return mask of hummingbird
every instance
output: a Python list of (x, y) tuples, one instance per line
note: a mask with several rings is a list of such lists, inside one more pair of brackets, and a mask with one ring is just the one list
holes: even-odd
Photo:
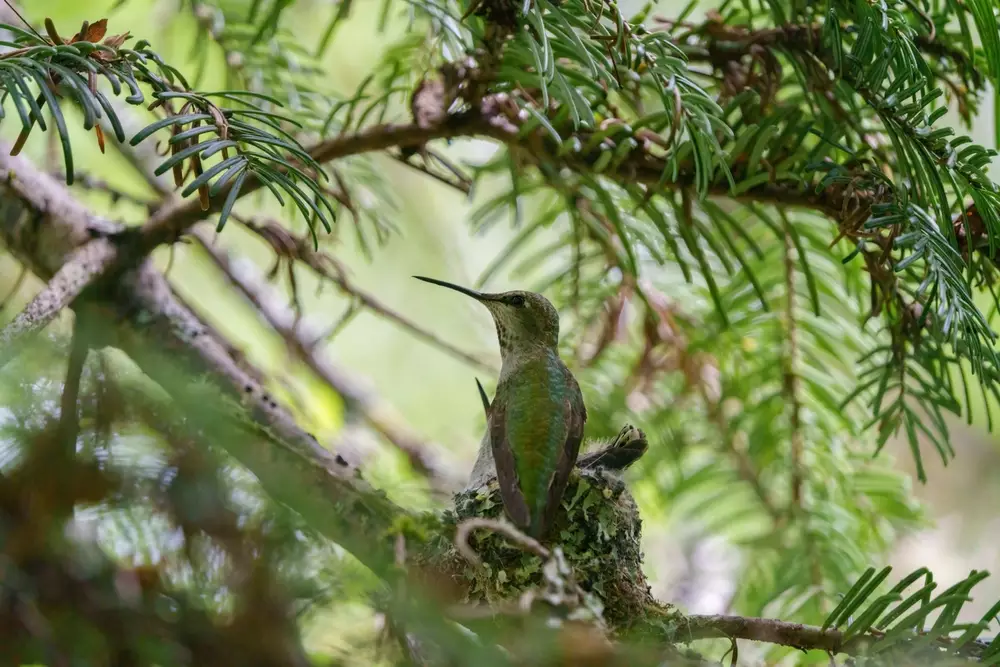
[(451, 289), (474, 298), (489, 310), (496, 326), (502, 361), (497, 389), (492, 404), (481, 394), (487, 414), (487, 435), (505, 510), (513, 522), (537, 539), (544, 539), (552, 525), (580, 450), (587, 414), (578, 383), (558, 355), (559, 318), (555, 307), (542, 295), (525, 291), (484, 293), (432, 278), (413, 276), (419, 280)]
[[(581, 470), (595, 469), (603, 469), (613, 471), (623, 471), (633, 464), (647, 452), (648, 444), (644, 431), (626, 423), (615, 438), (607, 445), (585, 455), (580, 455), (576, 463), (576, 467)], [(478, 391), (486, 418), (489, 419), (490, 409), (490, 401), (481, 383), (475, 378)], [(488, 462), (490, 468), (494, 467), (491, 458)], [(482, 467), (481, 462), (477, 461), (477, 467)], [(477, 483), (473, 483), (473, 488), (481, 485)], [(484, 471), (483, 475), (488, 475), (490, 471)]]

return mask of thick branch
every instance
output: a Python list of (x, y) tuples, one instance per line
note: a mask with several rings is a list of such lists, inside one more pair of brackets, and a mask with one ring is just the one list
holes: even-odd
[[(304, 518), (312, 528), (345, 548), (377, 574), (384, 575), (392, 565), (392, 548), (387, 538), (392, 522), (405, 513), (384, 496), (353, 476), (350, 470), (298, 428), (283, 410), (274, 405), (271, 411), (279, 414), (270, 427), (261, 428), (258, 424), (267, 423), (258, 406), (250, 412), (254, 420), (239, 419), (237, 411), (206, 410), (207, 406), (190, 391), (191, 375), (187, 372), (178, 372), (177, 354), (164, 354), (159, 340), (165, 328), (183, 327), (196, 320), (190, 313), (173, 307), (165, 281), (150, 267), (144, 270), (144, 285), (137, 285), (136, 291), (144, 294), (146, 303), (160, 300), (162, 310), (173, 310), (171, 321), (155, 325), (152, 331), (142, 332), (128, 325), (119, 330), (118, 343), (153, 381), (165, 388), (184, 413), (195, 415), (190, 419), (217, 445), (223, 448), (258, 479), (264, 491), (277, 502), (287, 506)], [(206, 335), (195, 346), (199, 354), (196, 360), (204, 363), (209, 376), (216, 381), (239, 382), (244, 373), (223, 356), (221, 348)], [(161, 413), (163, 430), (184, 427), (169, 416), (176, 411), (165, 406)]]
[[(269, 494), (300, 512), (307, 513), (316, 528), (349, 549), (363, 562), (379, 572), (391, 566), (391, 544), (383, 551), (372, 546), (404, 512), (356, 478), (344, 461), (319, 445), (268, 393), (258, 381), (228, 354), (227, 349), (191, 312), (176, 300), (163, 277), (148, 259), (137, 268), (91, 294), (95, 306), (113, 311), (100, 321), (119, 322), (117, 341), (152, 379), (162, 384), (183, 406), (192, 371), (239, 400), (250, 414), (244, 424), (257, 438), (233, 438), (222, 444), (257, 477)], [(60, 271), (97, 230), (114, 229), (107, 222), (91, 216), (64, 187), (36, 169), (31, 163), (0, 150), (0, 235), (9, 250), (44, 281)], [(178, 374), (185, 367), (190, 373)]]
[[(430, 127), (422, 127), (414, 124), (398, 125), (378, 125), (352, 134), (344, 135), (319, 143), (308, 152), (320, 164), (353, 155), (383, 150), (393, 147), (419, 145), (433, 140), (462, 136), (472, 136), (486, 132), (488, 128), (476, 114), (458, 114), (446, 118), (444, 122)], [(189, 228), (209, 215), (221, 209), (230, 188), (226, 188), (211, 200), (209, 211), (203, 211), (197, 198), (178, 200), (160, 209), (140, 230), (136, 251), (143, 255), (161, 244), (173, 242)], [(243, 183), (240, 193), (241, 199), (264, 186), (257, 178), (249, 178)]]

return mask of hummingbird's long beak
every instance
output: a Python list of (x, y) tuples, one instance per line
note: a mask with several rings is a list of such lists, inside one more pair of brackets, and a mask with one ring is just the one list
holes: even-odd
[(447, 282), (431, 278), (419, 276), (412, 276), (415, 278), (422, 281), (454, 290), (471, 297), (479, 301), (488, 301), (495, 300), (493, 295), (480, 292)]

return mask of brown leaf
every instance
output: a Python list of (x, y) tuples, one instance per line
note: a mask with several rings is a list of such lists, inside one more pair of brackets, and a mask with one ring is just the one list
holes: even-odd
[(131, 39), (130, 31), (118, 35), (114, 35), (104, 40), (103, 44), (116, 49), (121, 47), (127, 40)]
[(72, 37), (67, 43), (71, 44), (82, 40), (84, 35), (89, 27), (89, 23), (85, 20), (82, 25), (81, 30)]
[(209, 114), (213, 117), (213, 120), (218, 129), (218, 133), (222, 141), (228, 139), (229, 128), (227, 120), (220, 109), (214, 105), (209, 105), (208, 110)]
[[(198, 190), (200, 203), (202, 210), (205, 211), (209, 210), (210, 206), (209, 188), (208, 188), (207, 184), (201, 186)], [(192, 156), (191, 161), (193, 173), (196, 178), (203, 173), (203, 169), (200, 157), (197, 153)]]
[(84, 32), (83, 41), (94, 43), (99, 43), (105, 36), (107, 29), (107, 19), (105, 18), (89, 26)]
[(103, 131), (100, 125), (95, 125), (94, 127), (98, 142), (98, 145), (101, 152), (103, 155), (105, 152), (105, 140)]

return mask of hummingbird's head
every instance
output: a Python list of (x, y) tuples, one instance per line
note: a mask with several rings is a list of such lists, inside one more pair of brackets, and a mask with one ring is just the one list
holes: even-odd
[(495, 323), (502, 355), (506, 358), (508, 354), (537, 347), (555, 348), (558, 342), (559, 328), (559, 319), (557, 310), (543, 295), (526, 291), (514, 291), (498, 293), (483, 293), (442, 281), (418, 276), (413, 276), (420, 280), (458, 291), (479, 301), (490, 311)]

